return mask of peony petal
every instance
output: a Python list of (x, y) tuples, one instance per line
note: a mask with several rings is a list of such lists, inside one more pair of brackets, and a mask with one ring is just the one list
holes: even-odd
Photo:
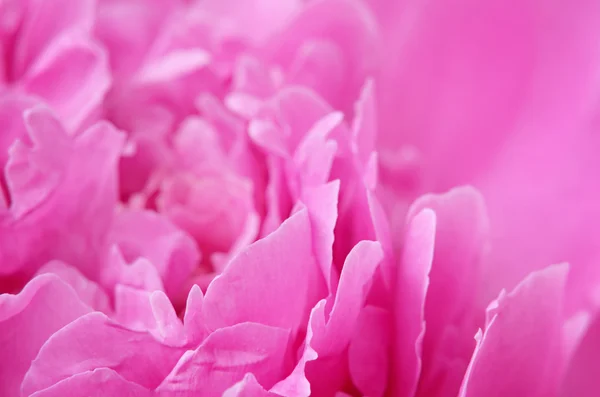
[(212, 330), (249, 321), (292, 330), (293, 336), (307, 320), (309, 312), (320, 294), (325, 288), (322, 275), (314, 256), (311, 240), (311, 227), (307, 211), (303, 209), (290, 217), (274, 232), (265, 238), (254, 243), (232, 260), (224, 272), (211, 283), (206, 293), (203, 306), (207, 327)]
[(210, 334), (196, 350), (187, 352), (160, 385), (157, 390), (160, 396), (211, 396), (220, 395), (231, 385), (243, 379), (246, 372), (251, 371), (260, 383), (270, 387), (285, 373), (289, 340), (290, 335), (288, 330), (254, 323), (242, 323), (232, 326), (219, 329)]
[(264, 40), (277, 31), (296, 11), (302, 7), (302, 0), (283, 0), (275, 2), (268, 0), (249, 0), (242, 3), (234, 0), (207, 0), (202, 3), (202, 9), (216, 19), (221, 26), (231, 26), (231, 31), (230, 35), (248, 40), (252, 43), (258, 43)]
[(92, 27), (96, 0), (59, 0), (51, 4), (43, 0), (26, 0), (22, 2), (23, 12), (23, 19), (20, 26), (18, 43), (15, 49), (14, 62), (14, 73), (18, 76), (22, 76), (26, 71), (51, 43), (55, 38), (68, 31), (89, 31)]
[(312, 243), (314, 247), (315, 255), (321, 268), (325, 282), (331, 291), (333, 291), (335, 280), (332, 280), (332, 272), (335, 271), (332, 267), (332, 248), (335, 237), (334, 230), (337, 218), (336, 214), (338, 202), (339, 186), (339, 181), (334, 181), (327, 184), (312, 188), (306, 187), (303, 193), (302, 202), (307, 206), (312, 227)]
[(383, 252), (379, 243), (372, 241), (361, 241), (353, 249), (348, 256), (343, 267), (338, 287), (334, 298), (327, 303), (332, 308), (322, 329), (318, 328), (313, 329), (314, 333), (312, 343), (313, 348), (317, 351), (320, 357), (325, 357), (342, 353), (347, 348), (359, 317), (364, 305), (376, 270), (383, 257)]
[(436, 226), (436, 215), (431, 209), (424, 209), (413, 217), (409, 222), (404, 242), (404, 251), (397, 272), (395, 288), (396, 292), (394, 304), (395, 337), (393, 357), (394, 373), (392, 380), (392, 389), (399, 395), (411, 395), (415, 393), (422, 366), (422, 343), (425, 331), (425, 300), (429, 285), (429, 275), (433, 261)]
[(155, 266), (163, 282), (167, 295), (173, 298), (178, 295), (183, 284), (199, 263), (200, 255), (194, 241), (185, 233), (180, 230), (167, 220), (155, 213), (148, 211), (122, 210), (115, 217), (111, 233), (111, 239), (120, 249), (126, 261), (132, 262), (139, 258), (145, 258)]
[(391, 329), (391, 321), (389, 312), (373, 306), (367, 306), (361, 312), (349, 346), (348, 357), (350, 374), (353, 382), (363, 395), (377, 397), (383, 396), (388, 384), (389, 360), (388, 352), (390, 347)]
[(599, 359), (600, 355), (600, 315), (596, 314), (570, 360), (566, 373), (562, 382), (558, 396), (563, 397), (575, 396), (582, 397), (591, 397), (595, 395), (600, 388), (600, 380), (598, 376), (598, 369), (600, 365)]
[(436, 226), (435, 249), (425, 307), (426, 332), (423, 341), (423, 364), (418, 395), (429, 396), (444, 396), (458, 393), (463, 376), (475, 346), (472, 336), (478, 329), (476, 321), (478, 311), (484, 309), (477, 305), (481, 276), (481, 262), (485, 252), (488, 234), (488, 223), (483, 199), (477, 191), (469, 187), (460, 187), (441, 195), (424, 195), (412, 205), (408, 217), (426, 208), (432, 209), (436, 214)]
[(59, 382), (50, 387), (32, 394), (31, 397), (72, 397), (85, 395), (87, 397), (111, 397), (115, 396), (130, 397), (151, 397), (153, 394), (147, 389), (132, 382), (127, 381), (116, 372), (107, 368), (103, 368), (74, 375)]
[(474, 353), (460, 391), (460, 397), (487, 395), (491, 397), (511, 395), (544, 396), (556, 386), (557, 371), (560, 367), (560, 354), (561, 350), (560, 339), (565, 283), (568, 270), (568, 265), (556, 265), (533, 273), (525, 279), (509, 294), (500, 298), (496, 306), (491, 313), (491, 317)]
[(19, 82), (19, 86), (25, 91), (43, 98), (58, 114), (69, 132), (77, 131), (85, 121), (94, 121), (90, 118), (96, 114), (112, 81), (109, 73), (107, 57), (102, 48), (88, 38), (72, 32), (66, 32), (51, 43), (47, 50), (41, 55)]
[(223, 393), (222, 397), (275, 397), (279, 395), (267, 391), (259, 384), (255, 377), (252, 373), (249, 373), (244, 376), (244, 378), (232, 386)]
[(30, 275), (48, 261), (54, 259), (75, 265), (87, 277), (94, 280), (100, 269), (98, 264), (106, 247), (106, 239), (116, 201), (116, 168), (123, 142), (121, 134), (106, 123), (99, 123), (74, 137), (69, 137), (51, 113), (43, 108), (36, 108), (26, 113), (26, 123), (31, 138), (32, 146), (19, 141), (13, 148), (6, 172), (8, 189), (12, 200), (10, 214), (4, 216), (0, 228), (0, 240), (2, 256), (0, 272), (9, 274), (19, 271)]
[(22, 381), (31, 363), (46, 340), (65, 325), (91, 311), (77, 296), (74, 290), (56, 276), (48, 273), (37, 277), (30, 281), (18, 295), (0, 294), (0, 356), (4, 359), (0, 360), (0, 394), (6, 396), (18, 396)]
[(26, 395), (42, 390), (74, 375), (101, 368), (113, 369), (124, 379), (150, 389), (158, 386), (176, 363), (183, 351), (179, 349), (166, 346), (158, 342), (147, 333), (132, 331), (119, 326), (102, 314), (96, 312), (81, 317), (56, 333), (46, 342), (33, 362), (22, 383), (22, 392)]
[[(301, 49), (303, 44), (315, 40), (324, 39), (336, 44), (344, 56), (342, 64), (346, 66), (347, 70), (344, 87), (334, 98), (331, 94), (326, 95), (335, 99), (332, 103), (335, 107), (344, 111), (350, 110), (357, 95), (367, 76), (374, 71), (379, 57), (378, 32), (376, 22), (369, 10), (362, 1), (350, 0), (321, 0), (310, 2), (287, 24), (280, 34), (273, 36), (267, 46), (268, 53), (275, 63), (282, 65), (286, 70), (295, 60), (297, 52)], [(326, 84), (328, 75), (323, 76)]]
[(301, 351), (301, 355), (292, 373), (272, 387), (270, 391), (282, 396), (307, 397), (311, 395), (311, 385), (306, 376), (307, 365), (318, 358), (318, 353), (312, 348), (313, 330), (313, 322), (320, 318), (324, 318), (324, 311), (326, 302), (323, 298), (312, 309), (310, 314), (306, 336), (303, 347)]
[(186, 336), (190, 344), (199, 344), (204, 338), (208, 334), (208, 330), (206, 328), (202, 309), (204, 298), (202, 291), (198, 285), (193, 285), (190, 290), (187, 299), (183, 322)]
[(97, 284), (85, 278), (77, 269), (66, 264), (60, 261), (51, 261), (42, 267), (37, 274), (53, 274), (57, 276), (64, 282), (71, 286), (77, 294), (80, 300), (87, 305), (97, 311), (101, 311), (108, 314), (112, 311), (109, 298), (105, 291)]

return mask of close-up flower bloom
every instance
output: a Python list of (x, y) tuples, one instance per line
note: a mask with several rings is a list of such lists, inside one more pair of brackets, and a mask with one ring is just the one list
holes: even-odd
[(0, 0), (0, 269), (0, 397), (14, 397), (456, 397), (593, 397), (600, 392), (600, 0), (529, 0), (490, 2), (475, 0)]

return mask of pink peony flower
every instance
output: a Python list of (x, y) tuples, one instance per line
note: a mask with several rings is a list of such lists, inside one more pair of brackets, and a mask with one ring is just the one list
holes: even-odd
[(348, 397), (597, 396), (600, 387), (600, 247), (595, 227), (600, 220), (598, 169), (600, 68), (600, 3), (593, 1), (518, 2), (351, 0), (89, 0), (82, 1), (0, 0), (0, 269), (0, 396), (12, 397), (115, 396), (172, 397)]

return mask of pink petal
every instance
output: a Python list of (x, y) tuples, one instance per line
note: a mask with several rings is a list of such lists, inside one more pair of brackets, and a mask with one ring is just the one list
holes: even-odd
[(62, 327), (92, 310), (79, 300), (74, 290), (54, 275), (46, 274), (37, 277), (30, 281), (18, 295), (0, 294), (0, 356), (4, 359), (0, 360), (0, 394), (7, 396), (18, 396), (22, 381), (31, 363), (46, 340)]
[(31, 397), (62, 397), (79, 395), (89, 397), (111, 397), (115, 396), (132, 397), (151, 397), (153, 394), (147, 389), (132, 382), (126, 380), (113, 370), (106, 368), (101, 368), (74, 375), (70, 377), (60, 381), (52, 386), (32, 394)]
[(112, 69), (119, 78), (129, 75), (135, 71), (144, 60), (165, 22), (181, 5), (181, 1), (173, 1), (153, 0), (150, 6), (146, 0), (103, 0), (98, 2), (94, 31), (95, 35), (100, 39), (111, 55), (110, 60)]
[(60, 261), (51, 261), (42, 267), (37, 274), (53, 274), (57, 276), (64, 282), (71, 286), (81, 301), (90, 307), (97, 311), (101, 311), (108, 314), (112, 311), (109, 298), (105, 291), (97, 284), (85, 278), (77, 269), (66, 264)]
[(311, 385), (312, 395), (330, 395), (343, 387), (348, 378), (348, 366), (346, 353), (353, 334), (358, 326), (358, 319), (365, 303), (377, 268), (383, 257), (383, 253), (379, 243), (371, 241), (361, 241), (355, 246), (346, 259), (335, 296), (330, 296), (323, 312), (315, 310), (310, 320), (310, 325), (312, 332), (312, 338), (310, 342), (310, 349), (315, 351), (318, 356), (317, 360), (312, 360), (306, 367), (306, 376)]
[[(5, 215), (0, 230), (0, 235), (12, 237), (0, 239), (3, 265), (1, 270), (4, 274), (20, 271), (30, 275), (48, 261), (54, 259), (75, 265), (87, 277), (93, 280), (99, 271), (100, 254), (106, 247), (106, 237), (116, 202), (116, 165), (122, 146), (122, 136), (107, 123), (99, 123), (74, 137), (69, 137), (51, 113), (43, 108), (36, 108), (27, 113), (26, 122), (32, 145), (20, 141), (13, 147), (6, 171), (8, 188), (12, 199), (10, 214)], [(73, 202), (72, 197), (79, 198)]]
[(560, 363), (562, 314), (566, 278), (568, 270), (568, 265), (556, 265), (533, 273), (525, 279), (508, 295), (501, 297), (490, 314), (492, 315), (474, 353), (461, 388), (460, 397), (477, 396), (503, 396), (510, 395), (545, 396), (556, 384), (557, 369), (561, 367)]
[(427, 195), (420, 198), (414, 203), (409, 212), (409, 216), (429, 207), (436, 213), (435, 249), (425, 307), (426, 332), (423, 341), (423, 366), (418, 394), (425, 396), (444, 396), (458, 393), (463, 376), (475, 346), (472, 336), (478, 329), (476, 321), (478, 310), (484, 309), (477, 304), (481, 278), (481, 262), (487, 246), (488, 224), (483, 198), (477, 191), (469, 187), (463, 187), (454, 189), (442, 195)]
[(313, 348), (317, 351), (320, 357), (342, 353), (349, 343), (366, 300), (375, 271), (383, 257), (383, 252), (379, 243), (371, 241), (361, 241), (353, 249), (348, 256), (342, 270), (338, 287), (335, 296), (328, 304), (331, 308), (325, 323), (313, 328), (314, 333), (312, 343)]
[(29, 97), (11, 94), (0, 96), (0, 123), (3, 127), (3, 132), (0, 136), (0, 165), (3, 169), (9, 157), (9, 149), (16, 139), (22, 139), (27, 136), (27, 131), (23, 116), (25, 111), (34, 107), (38, 102), (34, 99)]
[(174, 297), (179, 294), (182, 285), (199, 263), (200, 255), (193, 240), (185, 233), (180, 230), (167, 220), (150, 211), (122, 210), (115, 217), (111, 233), (111, 241), (118, 245), (126, 261), (132, 262), (139, 258), (144, 258), (154, 265), (162, 279), (167, 295)]
[(37, 60), (19, 82), (19, 86), (25, 91), (43, 98), (57, 113), (63, 121), (68, 131), (76, 131), (85, 121), (93, 121), (89, 118), (98, 110), (111, 82), (106, 55), (100, 46), (86, 37), (82, 37), (73, 32), (67, 32), (57, 38)]
[(232, 385), (243, 379), (246, 372), (252, 372), (260, 384), (264, 384), (269, 387), (285, 374), (290, 331), (255, 323), (243, 323), (219, 329), (210, 334), (196, 350), (187, 352), (181, 359), (156, 390), (162, 396), (211, 396), (220, 395)]
[(322, 271), (325, 282), (332, 292), (334, 286), (331, 284), (336, 281), (332, 279), (332, 248), (335, 237), (334, 230), (337, 218), (337, 211), (339, 187), (339, 181), (334, 181), (327, 184), (311, 188), (306, 188), (303, 194), (302, 201), (306, 206), (311, 220), (312, 240), (316, 257)]
[(353, 383), (364, 396), (382, 397), (388, 386), (389, 360), (389, 351), (391, 340), (391, 321), (389, 313), (382, 309), (372, 306), (367, 306), (361, 312), (349, 346), (348, 354), (349, 368)]
[(575, 396), (582, 397), (591, 397), (597, 394), (600, 389), (600, 379), (598, 376), (598, 370), (600, 366), (600, 315), (597, 314), (593, 320), (571, 358), (558, 395), (561, 397)]
[(146, 333), (132, 331), (119, 326), (100, 313), (95, 312), (81, 317), (56, 333), (46, 342), (33, 362), (23, 381), (22, 388), (23, 394), (28, 395), (51, 386), (74, 375), (101, 368), (113, 369), (125, 379), (150, 389), (158, 386), (174, 365), (182, 354), (181, 350), (163, 345)]
[(187, 299), (183, 322), (186, 335), (191, 344), (199, 344), (204, 338), (208, 334), (208, 330), (206, 328), (202, 309), (204, 298), (202, 291), (197, 285), (193, 285), (190, 290)]
[(312, 348), (313, 330), (313, 321), (317, 321), (317, 318), (324, 318), (324, 313), (326, 301), (322, 299), (312, 308), (308, 322), (307, 333), (301, 350), (301, 354), (299, 359), (291, 374), (275, 384), (270, 390), (272, 392), (282, 396), (307, 397), (311, 395), (311, 385), (307, 378), (306, 372), (308, 364), (318, 358), (318, 353)]
[(234, 0), (209, 0), (202, 3), (202, 9), (218, 21), (218, 23), (224, 26), (231, 26), (231, 31), (230, 35), (239, 37), (252, 43), (257, 43), (263, 41), (278, 30), (296, 11), (302, 7), (302, 0), (283, 0), (275, 2), (268, 0), (251, 0), (241, 3)]
[(415, 393), (422, 366), (422, 343), (425, 332), (425, 300), (429, 285), (429, 275), (433, 261), (436, 226), (436, 215), (431, 209), (424, 209), (412, 218), (408, 224), (404, 241), (404, 250), (397, 272), (395, 288), (396, 292), (394, 304), (395, 335), (393, 357), (394, 372), (393, 372), (392, 389), (399, 395), (411, 395)]
[(207, 327), (212, 330), (249, 321), (292, 330), (293, 335), (307, 321), (310, 310), (325, 287), (322, 275), (313, 252), (311, 240), (311, 227), (307, 211), (303, 209), (291, 216), (274, 232), (265, 238), (254, 243), (232, 260), (224, 272), (211, 283), (206, 293), (203, 306)]
[(51, 5), (43, 0), (24, 0), (23, 5), (23, 19), (19, 32), (19, 38), (14, 57), (14, 73), (18, 76), (22, 76), (40, 54), (60, 35), (68, 31), (89, 31), (93, 24), (95, 0), (60, 0)]
[[(335, 107), (345, 111), (350, 109), (366, 77), (375, 69), (379, 54), (377, 41), (378, 35), (376, 22), (366, 6), (361, 1), (345, 0), (326, 1), (320, 0), (309, 2), (304, 8), (285, 28), (280, 34), (272, 37), (267, 48), (273, 60), (287, 69), (296, 58), (296, 54), (303, 44), (313, 40), (324, 39), (336, 44), (344, 56), (342, 64), (347, 65), (347, 72), (343, 89), (338, 92), (333, 103)], [(323, 81), (327, 84), (327, 68)]]
[(353, 139), (352, 142), (352, 150), (357, 153), (360, 161), (363, 165), (367, 164), (375, 148), (376, 135), (378, 130), (377, 117), (377, 109), (374, 88), (374, 84), (372, 80), (368, 80), (363, 87), (359, 99), (355, 105), (355, 117), (353, 121), (352, 128)]
[(108, 254), (99, 278), (102, 285), (109, 290), (113, 290), (117, 284), (119, 284), (147, 291), (164, 290), (162, 281), (155, 266), (145, 258), (141, 257), (136, 259), (130, 263), (126, 262), (120, 250), (117, 246), (112, 246)]
[(244, 376), (244, 378), (232, 386), (223, 393), (222, 397), (276, 397), (278, 394), (271, 393), (265, 390), (258, 382), (255, 377), (252, 373), (249, 373)]

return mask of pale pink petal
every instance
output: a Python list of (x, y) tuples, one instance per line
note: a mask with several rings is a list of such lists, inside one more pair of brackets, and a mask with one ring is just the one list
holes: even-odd
[(425, 304), (426, 296), (429, 286), (429, 275), (433, 261), (436, 230), (436, 215), (431, 209), (424, 209), (409, 220), (404, 241), (404, 250), (401, 261), (398, 266), (395, 285), (394, 310), (394, 342), (392, 382), (392, 389), (399, 395), (411, 395), (415, 393), (422, 366), (422, 343), (425, 332)]
[(74, 375), (70, 377), (60, 381), (52, 386), (32, 394), (31, 397), (72, 397), (85, 395), (87, 397), (112, 397), (116, 396), (125, 397), (149, 397), (153, 396), (151, 391), (133, 382), (127, 381), (112, 369), (105, 368), (101, 368)]
[(74, 375), (100, 368), (112, 369), (125, 379), (147, 388), (153, 388), (159, 385), (175, 364), (183, 352), (179, 349), (166, 346), (160, 343), (147, 333), (132, 331), (122, 327), (110, 320), (103, 314), (96, 312), (79, 318), (55, 333), (43, 346), (28, 371), (22, 385), (22, 392), (26, 395), (42, 390)]
[(255, 214), (253, 198), (253, 187), (250, 181), (233, 173), (207, 166), (208, 169), (202, 170), (199, 166), (196, 171), (181, 171), (163, 179), (156, 201), (157, 210), (190, 235), (197, 243), (203, 255), (209, 256), (215, 252), (228, 252), (243, 233), (249, 222)]
[(479, 396), (504, 396), (508, 395), (545, 396), (557, 385), (557, 370), (561, 368), (560, 355), (562, 349), (560, 337), (566, 277), (568, 270), (568, 265), (556, 265), (531, 274), (518, 285), (512, 292), (501, 298), (491, 313), (491, 317), (474, 353), (461, 388), (460, 397)]
[(243, 379), (247, 371), (252, 372), (260, 384), (270, 387), (285, 374), (288, 360), (288, 350), (290, 334), (288, 330), (255, 323), (243, 323), (228, 327), (220, 328), (209, 335), (196, 350), (187, 352), (158, 387), (157, 392), (162, 396), (211, 396), (220, 395), (232, 385)]
[(30, 281), (18, 295), (0, 294), (0, 357), (0, 394), (7, 396), (18, 396), (22, 381), (31, 363), (46, 340), (62, 327), (92, 310), (80, 300), (74, 290), (54, 275), (46, 274), (37, 277)]
[(385, 310), (372, 306), (367, 306), (361, 312), (349, 346), (348, 355), (348, 362), (350, 374), (354, 384), (364, 396), (382, 397), (388, 385), (389, 369), (389, 352), (391, 340), (391, 322), (390, 313)]
[(205, 296), (203, 307), (207, 327), (214, 330), (219, 328), (249, 321), (290, 329), (293, 335), (306, 323), (310, 311), (316, 301), (325, 288), (323, 276), (313, 253), (311, 227), (307, 211), (303, 209), (291, 216), (274, 232), (265, 238), (254, 243), (232, 260), (223, 273), (210, 284)]

